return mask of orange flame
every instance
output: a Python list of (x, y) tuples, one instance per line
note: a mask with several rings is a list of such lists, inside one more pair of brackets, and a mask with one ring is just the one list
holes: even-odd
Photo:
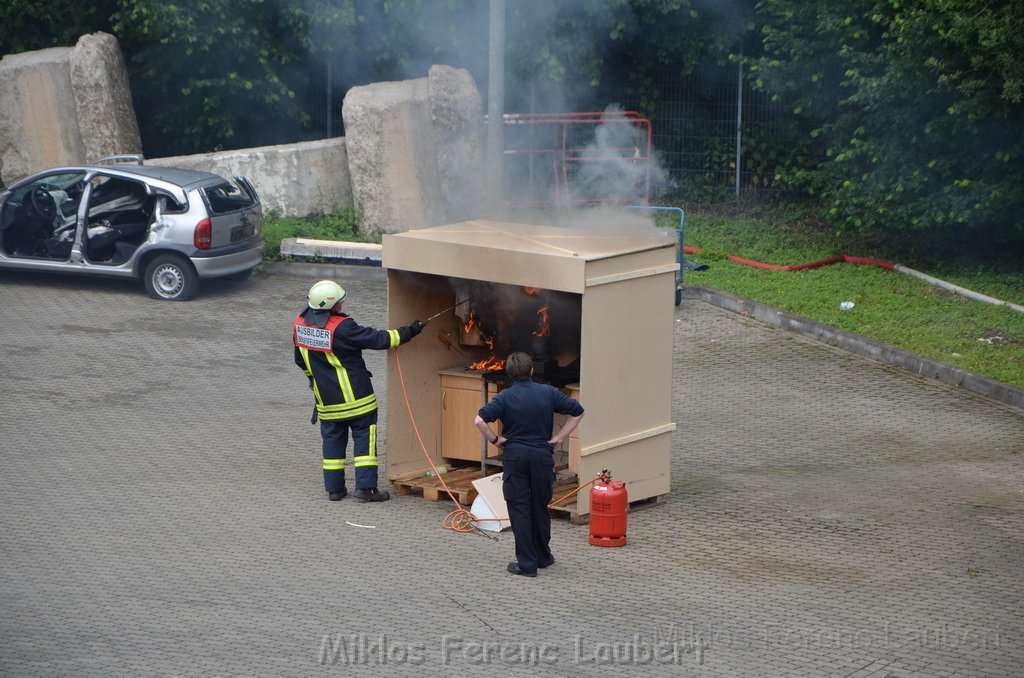
[(486, 359), (470, 364), (469, 368), (473, 370), (490, 371), (499, 371), (505, 368), (505, 360), (496, 358), (492, 355)]
[(480, 339), (488, 348), (491, 354), (488, 358), (475, 362), (470, 363), (469, 369), (473, 370), (492, 371), (499, 371), (505, 368), (505, 360), (497, 359), (494, 355), (495, 339), (491, 336), (487, 336), (483, 334), (483, 328), (480, 323), (474, 308), (471, 306), (466, 320), (463, 326), (464, 333), (468, 334), (475, 329), (480, 335)]
[(533, 287), (528, 287), (524, 286), (522, 289), (524, 293), (530, 296), (534, 296), (539, 292), (539, 288)]
[(539, 317), (539, 322), (538, 329), (531, 334), (534, 336), (550, 336), (550, 331), (549, 314), (548, 312), (549, 306), (546, 304), (538, 310), (537, 313)]

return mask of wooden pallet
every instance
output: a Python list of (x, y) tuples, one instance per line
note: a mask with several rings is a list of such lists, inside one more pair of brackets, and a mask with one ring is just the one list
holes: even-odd
[[(478, 493), (471, 483), (481, 477), (480, 467), (473, 467), (457, 468), (439, 476), (423, 477), (429, 468), (408, 474), (392, 480), (392, 485), (397, 495), (421, 494), (426, 500), (435, 501), (449, 500), (449, 491), (461, 505), (471, 505)], [(495, 467), (492, 472), (500, 472)]]
[[(478, 493), (472, 483), (482, 477), (478, 466), (469, 467), (456, 468), (440, 476), (424, 476), (431, 469), (427, 468), (408, 473), (391, 480), (396, 495), (420, 494), (426, 499), (432, 501), (449, 500), (449, 490), (460, 504), (471, 505)], [(553, 487), (552, 497), (558, 501), (558, 506), (571, 506), (575, 511), (576, 500), (575, 495), (565, 497), (578, 487), (578, 481), (575, 476), (557, 479)], [(498, 473), (502, 470), (497, 467), (488, 467), (487, 475)], [(448, 491), (444, 490), (447, 484)]]
[(552, 493), (553, 503), (550, 505), (553, 510), (556, 507), (566, 505), (570, 503), (575, 504), (575, 493), (571, 496), (566, 496), (573, 492), (579, 485), (578, 480), (574, 478), (570, 479), (556, 480)]

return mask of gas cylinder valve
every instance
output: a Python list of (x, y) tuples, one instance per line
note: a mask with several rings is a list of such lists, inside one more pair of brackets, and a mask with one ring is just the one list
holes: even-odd
[(598, 475), (598, 481), (606, 484), (610, 482), (612, 477), (610, 471), (605, 468), (600, 471)]

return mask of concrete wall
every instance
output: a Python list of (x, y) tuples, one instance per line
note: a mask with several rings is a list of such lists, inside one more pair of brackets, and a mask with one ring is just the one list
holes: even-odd
[(141, 152), (141, 142), (130, 94), (125, 64), (116, 38), (103, 32), (82, 36), (75, 47), (59, 47), (5, 56), (0, 61), (0, 178), (6, 184), (48, 167), (88, 162), (103, 156)]
[(312, 214), (336, 212), (353, 206), (345, 138), (323, 140), (194, 155), (147, 159), (145, 163), (206, 171), (227, 176), (242, 175), (252, 181), (266, 209), (287, 216), (304, 216)]

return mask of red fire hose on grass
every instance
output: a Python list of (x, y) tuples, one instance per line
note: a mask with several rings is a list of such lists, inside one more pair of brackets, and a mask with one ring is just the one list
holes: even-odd
[(871, 265), (890, 270), (894, 270), (897, 264), (891, 262), (847, 255), (843, 255), (806, 263), (791, 265), (778, 265), (755, 261), (732, 255), (727, 255), (731, 261), (756, 268), (776, 270), (793, 271), (812, 269), (838, 263), (851, 263), (865, 265)]
[[(897, 263), (887, 261), (847, 255), (841, 255), (821, 260), (799, 264), (789, 265), (779, 265), (760, 262), (728, 254), (729, 261), (756, 268), (772, 270), (795, 271), (812, 269), (839, 263), (850, 263), (862, 265), (870, 265), (908, 275), (962, 296), (978, 301), (995, 305), (1004, 305), (1018, 312), (1024, 312), (1024, 306), (991, 297), (936, 278)], [(701, 252), (701, 248), (686, 246), (683, 249), (684, 253), (693, 254)]]

